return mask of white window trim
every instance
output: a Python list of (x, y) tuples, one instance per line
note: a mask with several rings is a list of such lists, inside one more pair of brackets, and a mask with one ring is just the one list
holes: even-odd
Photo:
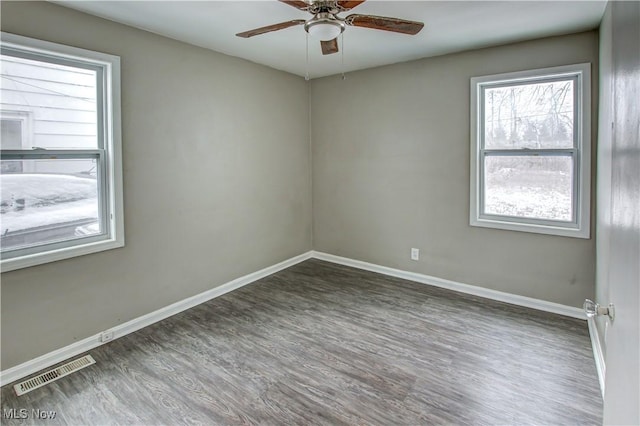
[(86, 243), (80, 242), (76, 245), (1, 260), (1, 272), (5, 272), (116, 248), (124, 247), (124, 225), (121, 134), (120, 57), (112, 55), (1, 32), (0, 39), (1, 46), (15, 47), (24, 51), (42, 54), (48, 54), (56, 57), (93, 63), (103, 68), (105, 82), (104, 93), (105, 106), (104, 104), (104, 146), (106, 150), (107, 162), (107, 167), (105, 171), (107, 192), (106, 204), (108, 214), (109, 230), (107, 238), (97, 241)]
[[(590, 239), (591, 135), (591, 92), (590, 63), (571, 65), (475, 77), (470, 79), (470, 225), (481, 227)], [(556, 224), (530, 222), (525, 218), (516, 218), (510, 220), (482, 217), (481, 212), (481, 180), (479, 163), (481, 159), (480, 152), (482, 144), (481, 124), (479, 114), (481, 110), (481, 87), (486, 84), (505, 83), (516, 80), (521, 82), (528, 80), (534, 81), (555, 76), (577, 76), (578, 112), (574, 129), (578, 134), (577, 180), (576, 222), (565, 225), (560, 222)]]

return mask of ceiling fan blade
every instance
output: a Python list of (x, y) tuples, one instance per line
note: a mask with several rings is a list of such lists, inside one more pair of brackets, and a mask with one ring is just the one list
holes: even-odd
[(294, 26), (300, 25), (305, 23), (305, 20), (293, 20), (258, 28), (236, 34), (237, 37), (247, 38), (262, 34), (287, 28)]
[(281, 2), (287, 4), (300, 10), (301, 10), (305, 11), (309, 9), (310, 5), (304, 1), (300, 0), (278, 0)]
[(346, 11), (354, 8), (362, 3), (366, 0), (340, 0), (336, 2), (338, 6), (342, 11)]
[(422, 22), (411, 21), (395, 18), (367, 15), (353, 14), (345, 17), (345, 24), (352, 26), (361, 27), (381, 30), (406, 34), (415, 35), (425, 26)]
[(327, 41), (321, 41), (321, 47), (323, 55), (327, 55), (331, 54), (336, 53), (339, 51), (337, 38)]

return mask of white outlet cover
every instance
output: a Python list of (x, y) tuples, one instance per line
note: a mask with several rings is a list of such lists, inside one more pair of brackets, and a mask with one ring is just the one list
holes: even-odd
[(101, 342), (106, 342), (112, 340), (114, 336), (114, 332), (112, 331), (107, 331), (102, 333), (101, 332), (100, 338)]

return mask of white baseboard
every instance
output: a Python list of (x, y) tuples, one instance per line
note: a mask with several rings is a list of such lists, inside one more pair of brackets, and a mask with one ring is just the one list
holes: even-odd
[[(119, 338), (193, 307), (251, 283), (311, 258), (313, 253), (310, 251), (284, 261), (236, 279), (217, 287), (167, 306), (104, 331), (113, 331), (114, 339)], [(23, 378), (44, 369), (106, 343), (99, 340), (101, 332), (64, 347), (0, 372), (0, 385), (2, 386)]]
[[(504, 302), (581, 319), (586, 319), (582, 309), (518, 295), (498, 291), (412, 272), (405, 271), (315, 251), (310, 251), (279, 263), (239, 278), (212, 289), (167, 306), (104, 331), (113, 331), (113, 339), (119, 338), (193, 307), (251, 283), (311, 258), (315, 258), (326, 261), (430, 285)], [(100, 341), (100, 332), (64, 347), (0, 372), (0, 386), (8, 384), (99, 346), (105, 343)]]
[(434, 286), (439, 287), (507, 303), (562, 315), (580, 319), (586, 319), (584, 312), (582, 309), (542, 300), (489, 289), (417, 273), (400, 270), (352, 259), (329, 254), (321, 252), (313, 251), (311, 256), (317, 259), (352, 267)]

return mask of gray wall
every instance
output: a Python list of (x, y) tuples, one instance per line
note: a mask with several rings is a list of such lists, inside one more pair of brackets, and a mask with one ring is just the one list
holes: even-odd
[[(544, 39), (432, 58), (352, 73), (342, 82), (338, 76), (313, 80), (311, 91), (314, 249), (319, 251), (572, 306), (581, 306), (583, 299), (594, 295), (594, 238), (589, 240), (469, 227), (469, 78), (475, 76), (584, 62), (592, 62), (593, 134), (596, 136), (598, 36), (593, 32)], [(411, 246), (421, 249), (421, 259), (416, 262), (409, 259)]]
[(3, 370), (96, 333), (311, 249), (311, 204), (308, 126), (308, 92), (304, 79), (53, 5), (27, 2), (2, 2), (2, 31), (9, 32), (121, 56), (126, 247), (2, 274), (1, 310)]

